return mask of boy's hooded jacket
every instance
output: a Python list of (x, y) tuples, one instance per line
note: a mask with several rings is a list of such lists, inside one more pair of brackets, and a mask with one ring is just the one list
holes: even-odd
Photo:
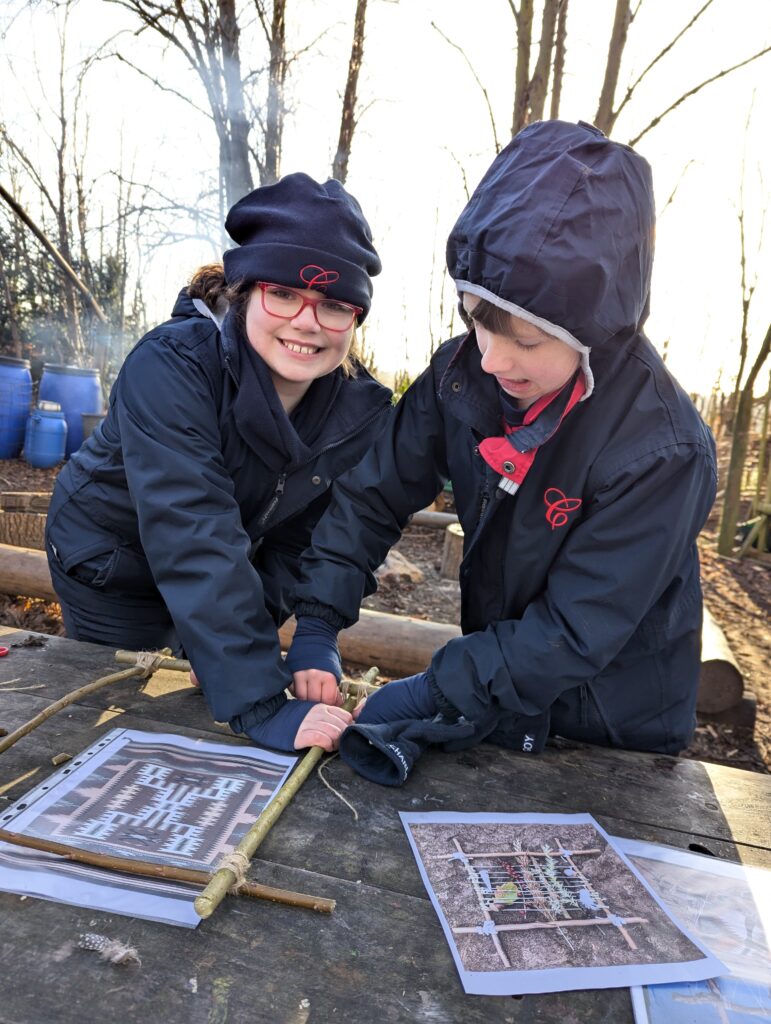
[(413, 512), (428, 504), (450, 478), (466, 543), (460, 573), (463, 635), (435, 653), (430, 670), (440, 695), (472, 723), (499, 721), (492, 738), (505, 744), (507, 730), (519, 716), (549, 715), (551, 732), (608, 745), (672, 752), (683, 749), (692, 734), (699, 671), (702, 610), (696, 538), (714, 500), (716, 481), (714, 446), (710, 433), (641, 330), (648, 308), (654, 222), (652, 186), (647, 162), (588, 125), (550, 121), (528, 126), (496, 159), (455, 226), (448, 242), (448, 265), (460, 290), (496, 297), (498, 304), (554, 331), (553, 325), (587, 348), (595, 387), (540, 449), (517, 494), (507, 494), (477, 450), (481, 439), (502, 434), (499, 384), (482, 370), (474, 333), (447, 342), (397, 406), (395, 417), (359, 466), (336, 484), (333, 503), (314, 532), (312, 549), (305, 555), (295, 614), (324, 615), (337, 626), (355, 621), (362, 596), (374, 589), (373, 572)]
[(48, 550), (57, 589), (64, 600), (81, 563), (109, 553), (103, 574), (90, 585), (99, 600), (118, 602), (131, 614), (148, 617), (165, 604), (187, 655), (192, 661), (215, 721), (229, 721), (240, 715), (239, 732), (263, 717), (254, 706), (282, 694), (292, 679), (282, 660), (275, 627), (289, 616), (288, 599), (297, 577), (299, 557), (329, 499), (331, 481), (357, 463), (383, 425), (390, 409), (390, 393), (359, 366), (354, 377), (345, 378), (341, 369), (313, 384), (292, 421), (307, 402), (305, 445), (288, 429), (265, 366), (249, 349), (232, 315), (226, 316), (221, 332), (211, 318), (201, 315), (183, 290), (168, 321), (147, 334), (129, 354), (113, 387), (106, 419), (60, 473), (48, 520)]

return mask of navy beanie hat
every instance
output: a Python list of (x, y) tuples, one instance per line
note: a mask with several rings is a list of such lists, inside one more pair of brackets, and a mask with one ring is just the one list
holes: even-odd
[(303, 173), (292, 173), (274, 184), (258, 188), (239, 200), (228, 213), (224, 228), (239, 246), (224, 253), (225, 277), (228, 283), (266, 281), (301, 289), (311, 288), (324, 292), (327, 296), (363, 308), (358, 322), (363, 321), (370, 307), (372, 295), (371, 278), (381, 271), (381, 263), (372, 241), (371, 231), (357, 201), (337, 180), (330, 179), (322, 185)]

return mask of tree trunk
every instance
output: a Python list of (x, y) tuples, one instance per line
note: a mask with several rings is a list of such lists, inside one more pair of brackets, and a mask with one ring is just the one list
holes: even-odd
[(284, 117), (284, 89), (287, 67), (285, 40), (285, 18), (286, 0), (274, 0), (272, 23), (270, 37), (270, 57), (265, 139), (265, 158), (261, 184), (274, 184), (280, 176), (281, 153)]
[(249, 150), (248, 143), (249, 125), (245, 112), (239, 46), (240, 31), (237, 19), (235, 0), (219, 0), (219, 23), (222, 51), (222, 66), (225, 89), (226, 137), (220, 151), (222, 163), (220, 171), (224, 186), (228, 208), (253, 189), (253, 182), (249, 161)]
[(616, 0), (615, 14), (601, 94), (595, 118), (595, 125), (608, 135), (611, 133), (617, 114), (613, 108), (621, 63), (632, 15), (629, 0)]
[(544, 113), (546, 96), (548, 91), (555, 37), (555, 28), (560, 0), (544, 0), (544, 5), (538, 57), (529, 89), (529, 110), (528, 121), (542, 120)]
[(550, 112), (550, 117), (554, 119), (558, 118), (560, 105), (566, 53), (567, 17), (568, 4), (569, 0), (561, 0), (558, 16), (556, 42), (553, 69), (553, 79)]
[(348, 68), (348, 74), (343, 103), (337, 151), (333, 162), (332, 177), (345, 184), (356, 123), (357, 88), (363, 57), (365, 24), (367, 0), (357, 0), (354, 25), (354, 30)]
[(741, 391), (735, 416), (730, 459), (725, 491), (717, 546), (720, 555), (730, 555), (733, 549), (741, 499), (741, 483), (748, 445), (753, 399), (753, 389), (756, 378), (771, 349), (771, 325), (769, 325), (763, 343), (745, 384)]
[(533, 6), (533, 0), (521, 0), (517, 20), (517, 59), (515, 75), (515, 93), (512, 120), (512, 136), (516, 135), (527, 123), (527, 118), (529, 105), (530, 61), (530, 54), (532, 38)]
[(769, 428), (769, 421), (771, 410), (771, 376), (765, 397), (762, 401), (763, 407), (763, 418), (758, 456), (756, 488), (755, 497), (753, 503), (753, 514), (755, 514), (763, 496), (763, 483), (766, 478), (766, 455), (768, 446)]

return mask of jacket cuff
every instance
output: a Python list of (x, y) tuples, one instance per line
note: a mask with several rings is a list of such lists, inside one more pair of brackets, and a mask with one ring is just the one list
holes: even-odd
[(246, 712), (231, 719), (229, 725), (236, 734), (248, 733), (249, 729), (259, 725), (278, 711), (288, 700), (284, 691), (255, 704)]
[(332, 607), (315, 601), (300, 601), (295, 606), (293, 611), (296, 621), (305, 616), (315, 617), (325, 622), (337, 631), (351, 626), (354, 621), (341, 615)]
[(455, 721), (461, 716), (459, 711), (443, 694), (438, 685), (430, 668), (426, 672), (426, 677), (429, 684), (430, 693), (440, 714), (450, 721)]

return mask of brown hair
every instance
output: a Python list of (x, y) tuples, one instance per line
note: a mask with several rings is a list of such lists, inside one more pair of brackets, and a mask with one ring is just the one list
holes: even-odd
[(512, 314), (502, 309), (487, 299), (480, 299), (474, 308), (472, 313), (468, 312), (463, 305), (461, 297), (460, 307), (463, 320), (470, 327), (474, 324), (478, 324), (492, 333), (511, 338), (515, 337), (515, 331), (512, 319)]
[[(201, 299), (211, 310), (215, 310), (220, 300), (225, 300), (236, 317), (241, 329), (245, 331), (245, 317), (247, 304), (255, 286), (254, 282), (239, 281), (229, 285), (224, 276), (224, 266), (221, 262), (207, 264), (198, 268), (193, 275), (188, 286), (189, 297)], [(357, 345), (355, 327), (351, 345), (341, 367), (345, 377), (356, 376)]]

